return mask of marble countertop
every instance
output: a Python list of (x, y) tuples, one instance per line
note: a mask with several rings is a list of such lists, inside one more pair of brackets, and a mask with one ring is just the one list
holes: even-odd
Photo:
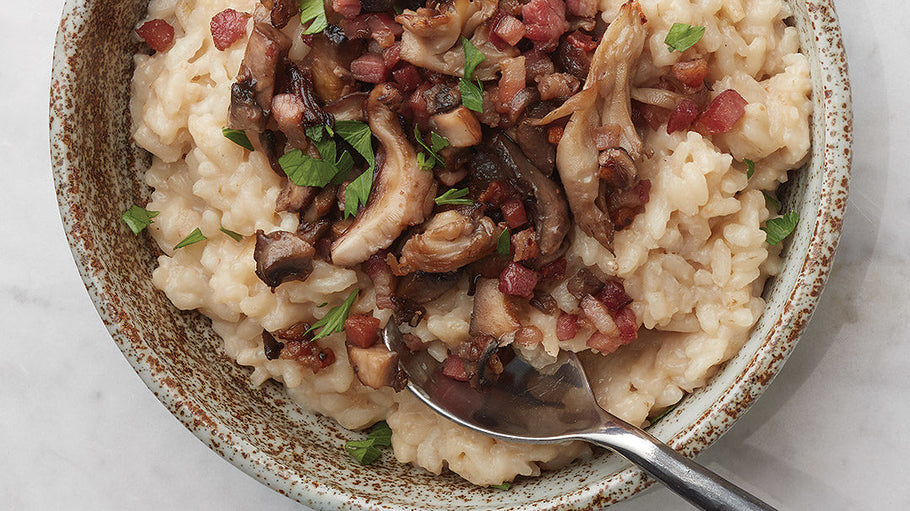
[[(63, 234), (52, 185), (47, 132), (47, 104), (52, 51), (62, 0), (7, 3), (0, 19), (0, 155), (0, 381), (0, 509), (28, 510), (59, 509), (212, 509), (304, 509), (235, 469), (201, 444), (147, 390), (111, 341), (83, 288)], [(844, 32), (854, 90), (856, 142), (851, 197), (837, 260), (815, 316), (789, 362), (752, 410), (698, 460), (783, 509), (910, 509), (910, 485), (906, 484), (910, 452), (910, 341), (905, 322), (910, 315), (910, 170), (910, 146), (905, 139), (910, 110), (908, 57), (910, 6), (901, 0), (837, 1)], [(663, 488), (656, 488), (615, 507), (618, 511), (691, 509)]]

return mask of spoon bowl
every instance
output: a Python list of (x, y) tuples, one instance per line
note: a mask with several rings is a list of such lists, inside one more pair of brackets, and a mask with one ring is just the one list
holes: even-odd
[(503, 440), (526, 443), (554, 443), (582, 440), (618, 453), (700, 509), (713, 510), (774, 510), (771, 506), (704, 467), (685, 457), (643, 430), (603, 410), (597, 403), (582, 366), (574, 353), (561, 351), (555, 362), (542, 368), (535, 368), (517, 356), (503, 366), (503, 371), (495, 381), (481, 388), (444, 376), (442, 365), (425, 350), (414, 352), (406, 347), (396, 321), (392, 317), (383, 330), (382, 337), (386, 347), (398, 354), (400, 367), (408, 377), (408, 389), (439, 414), (464, 427)]

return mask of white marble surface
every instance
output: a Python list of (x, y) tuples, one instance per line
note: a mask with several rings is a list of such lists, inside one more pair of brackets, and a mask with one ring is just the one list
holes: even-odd
[[(0, 333), (0, 509), (149, 509), (303, 509), (240, 472), (203, 446), (147, 390), (113, 344), (82, 287), (61, 228), (52, 185), (47, 137), (48, 86), (54, 35), (63, 0), (38, 0), (31, 2), (5, 2), (0, 27)], [(812, 323), (779, 377), (743, 420), (701, 457), (699, 461), (735, 480), (782, 509), (910, 509), (910, 336), (907, 332), (910, 237), (910, 146), (907, 139), (910, 110), (907, 21), (910, 9), (902, 0), (838, 1), (854, 85), (856, 153), (849, 209), (837, 262)], [(614, 508), (618, 510), (690, 509), (667, 491), (657, 488)]]

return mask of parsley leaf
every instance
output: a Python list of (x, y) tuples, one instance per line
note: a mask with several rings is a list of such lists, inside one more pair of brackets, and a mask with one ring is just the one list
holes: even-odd
[(347, 217), (355, 214), (361, 205), (365, 205), (369, 196), (373, 182), (373, 170), (375, 166), (375, 157), (372, 144), (372, 132), (367, 124), (356, 121), (338, 121), (335, 126), (335, 133), (350, 144), (367, 162), (369, 166), (364, 172), (348, 185), (345, 192), (345, 201), (344, 216)]
[(309, 26), (303, 33), (305, 35), (318, 33), (324, 30), (328, 25), (323, 0), (299, 0), (301, 23), (305, 24), (312, 20), (312, 22)]
[(475, 69), (485, 58), (484, 54), (466, 38), (462, 35), (461, 40), (463, 48), (465, 60), (463, 78), (468, 81), (473, 81), (473, 74)]
[(483, 113), (483, 108), (482, 94), (483, 88), (479, 81), (473, 83), (473, 75), (476, 68), (479, 64), (485, 60), (485, 56), (466, 38), (462, 35), (461, 40), (463, 48), (465, 61), (463, 76), (459, 82), (459, 87), (462, 99), (462, 104), (467, 108), (476, 112)]
[(345, 218), (355, 215), (361, 205), (366, 205), (371, 189), (373, 182), (373, 171), (372, 166), (367, 169), (359, 176), (347, 186), (345, 191), (344, 214)]
[(381, 455), (381, 451), (374, 446), (375, 440), (371, 439), (366, 440), (352, 441), (346, 442), (345, 449), (352, 457), (362, 465), (368, 465), (373, 463), (378, 460)]
[(133, 205), (126, 211), (121, 216), (122, 221), (126, 223), (130, 229), (134, 234), (138, 234), (152, 223), (152, 219), (158, 215), (159, 211), (150, 211), (138, 206)]
[(499, 254), (504, 257), (509, 257), (511, 250), (510, 238), (511, 234), (510, 231), (507, 227), (499, 236), (497, 240), (496, 249)]
[(482, 88), (479, 82), (476, 84), (461, 78), (459, 84), (459, 89), (461, 94), (462, 104), (468, 109), (479, 113), (483, 113), (483, 105)]
[(207, 239), (202, 233), (198, 227), (193, 231), (185, 238), (174, 247), (174, 251), (175, 250), (197, 243)]
[(799, 220), (799, 215), (795, 212), (790, 212), (780, 217), (768, 220), (765, 225), (761, 229), (766, 232), (766, 239), (770, 246), (776, 245), (792, 233), (796, 227)]
[(375, 162), (375, 158), (372, 143), (372, 133), (368, 125), (364, 123), (356, 121), (337, 121), (334, 128), (335, 133), (350, 144), (358, 153), (362, 155), (369, 165), (369, 169), (373, 169)]
[(317, 328), (322, 327), (312, 340), (316, 340), (337, 332), (343, 330), (344, 323), (350, 313), (351, 308), (358, 295), (359, 291), (355, 289), (342, 304), (333, 308), (322, 318), (314, 323), (307, 332), (313, 331)]
[(509, 490), (511, 486), (509, 482), (504, 482), (504, 483), (497, 485), (491, 485), (490, 487), (495, 489), (504, 490)]
[(243, 237), (242, 235), (233, 231), (227, 229), (221, 226), (220, 231), (233, 239), (237, 242), (238, 242), (242, 241)]
[(417, 142), (429, 153), (420, 152), (417, 156), (417, 162), (420, 167), (425, 170), (430, 170), (437, 165), (444, 165), (444, 160), (439, 156), (438, 152), (443, 149), (449, 146), (448, 140), (444, 137), (433, 131), (430, 132), (431, 140), (429, 147), (425, 142), (417, 125), (415, 123), (414, 130), (414, 135)]
[(247, 135), (244, 130), (227, 128), (225, 126), (222, 130), (223, 136), (235, 144), (250, 151), (254, 151), (254, 148)]
[(470, 191), (466, 188), (460, 189), (453, 189), (448, 190), (434, 200), (437, 205), (445, 205), (449, 204), (454, 205), (470, 205), (474, 203), (472, 199), (466, 197)]
[(372, 439), (375, 446), (391, 446), (391, 441), (392, 431), (386, 421), (379, 421), (373, 428), (368, 435), (368, 439)]
[(664, 41), (670, 52), (675, 51), (683, 52), (693, 46), (703, 37), (705, 30), (704, 26), (693, 26), (686, 24), (678, 23), (674, 23), (671, 27)]
[(293, 182), (299, 186), (306, 186), (325, 187), (338, 173), (338, 169), (330, 160), (313, 158), (304, 154), (299, 148), (282, 155), (279, 159), (279, 164), (286, 174)]
[(748, 159), (744, 159), (743, 161), (747, 168), (746, 176), (747, 174), (747, 179), (749, 179), (753, 176), (755, 169), (755, 164), (752, 160)]
[(774, 209), (779, 211), (781, 206), (780, 202), (776, 198), (775, 196), (765, 190), (763, 193), (768, 204), (772, 206)]

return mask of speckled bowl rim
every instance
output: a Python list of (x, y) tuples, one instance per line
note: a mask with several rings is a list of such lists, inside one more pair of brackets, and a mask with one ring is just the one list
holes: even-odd
[[(813, 140), (813, 161), (822, 166), (820, 194), (802, 208), (818, 214), (814, 223), (807, 222), (805, 215), (796, 235), (808, 236), (808, 244), (790, 247), (803, 261), (791, 282), (775, 283), (788, 287), (774, 292), (786, 298), (771, 315), (767, 310), (746, 347), (752, 353), (732, 382), (720, 389), (719, 396), (693, 421), (677, 429), (681, 418), (694, 413), (684, 403), (651, 431), (685, 454), (693, 457), (719, 438), (749, 407), (782, 368), (814, 310), (831, 267), (844, 216), (852, 156), (852, 108), (844, 47), (832, 0), (804, 1), (808, 25), (801, 35), (802, 45), (813, 44), (817, 51), (811, 63), (816, 107), (813, 123), (823, 125), (824, 141)], [(240, 469), (284, 495), (317, 509), (404, 509), (343, 492), (314, 480), (309, 480), (270, 461), (270, 456), (254, 447), (242, 434), (235, 434), (204, 411), (204, 405), (180, 389), (180, 383), (163, 367), (150, 367), (149, 361), (126, 347), (132, 342), (123, 332), (130, 321), (107, 296), (103, 268), (93, 266), (84, 254), (79, 235), (87, 229), (80, 214), (81, 197), (61, 192), (73, 173), (66, 145), (71, 142), (60, 129), (73, 117), (73, 109), (61, 108), (59, 92), (70, 90), (76, 80), (65, 48), (67, 31), (80, 28), (62, 23), (57, 38), (53, 67), (50, 121), (51, 154), (61, 216), (74, 258), (87, 290), (109, 332), (136, 372), (154, 394), (193, 434)], [(639, 470), (631, 466), (596, 484), (554, 498), (509, 507), (516, 510), (569, 509), (594, 509), (628, 498), (653, 483)], [(85, 1), (67, 0), (63, 20), (76, 16)]]

